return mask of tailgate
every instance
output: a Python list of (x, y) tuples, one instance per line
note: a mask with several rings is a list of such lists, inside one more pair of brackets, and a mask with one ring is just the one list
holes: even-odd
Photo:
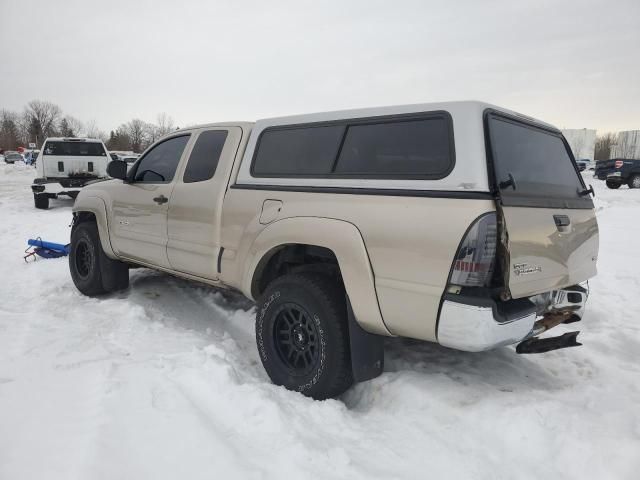
[(499, 196), (503, 225), (502, 243), (506, 254), (505, 283), (515, 299), (573, 285), (595, 276), (598, 251), (598, 228), (592, 201), (585, 187), (569, 148), (561, 133), (546, 126), (531, 123), (502, 114), (490, 113), (487, 117), (489, 155)]
[(605, 176), (609, 173), (613, 172), (615, 169), (615, 160), (607, 160), (603, 161), (598, 161), (596, 165), (595, 172), (596, 176)]
[(43, 156), (42, 160), (44, 171), (44, 176), (48, 178), (54, 177), (93, 176), (104, 176), (106, 171), (106, 157), (54, 156)]
[(509, 255), (508, 285), (513, 297), (518, 298), (532, 295), (577, 284), (595, 276), (598, 247), (598, 227), (593, 209), (566, 209), (511, 207), (503, 207), (503, 213), (507, 234), (507, 248)]
[(103, 144), (97, 141), (92, 141), (84, 139), (48, 139), (44, 146), (39, 160), (43, 166), (44, 177), (102, 177), (106, 175), (106, 168), (109, 158)]

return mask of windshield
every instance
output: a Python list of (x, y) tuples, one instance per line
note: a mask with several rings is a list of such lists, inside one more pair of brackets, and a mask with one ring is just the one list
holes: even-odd
[(80, 142), (58, 141), (48, 141), (43, 149), (44, 155), (61, 156), (106, 156), (106, 153), (101, 143), (93, 142)]
[(495, 176), (502, 200), (505, 205), (571, 208), (590, 208), (592, 203), (588, 195), (580, 195), (584, 187), (561, 135), (556, 133), (496, 115), (491, 114), (488, 122)]

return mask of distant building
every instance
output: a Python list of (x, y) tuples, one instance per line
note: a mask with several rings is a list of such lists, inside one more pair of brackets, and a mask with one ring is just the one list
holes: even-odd
[(595, 129), (585, 129), (564, 129), (562, 132), (570, 146), (576, 159), (584, 159), (593, 160), (595, 153), (596, 131)]
[(640, 130), (632, 130), (630, 131), (623, 131), (618, 133), (616, 143), (611, 148), (609, 158), (617, 158), (640, 159)]

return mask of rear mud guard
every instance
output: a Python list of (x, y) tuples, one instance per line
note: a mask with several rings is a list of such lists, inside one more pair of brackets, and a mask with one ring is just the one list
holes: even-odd
[(352, 370), (355, 382), (363, 382), (374, 378), (378, 376), (382, 373), (384, 366), (384, 336), (373, 334), (366, 331), (357, 323), (349, 300), (347, 296), (348, 323)]

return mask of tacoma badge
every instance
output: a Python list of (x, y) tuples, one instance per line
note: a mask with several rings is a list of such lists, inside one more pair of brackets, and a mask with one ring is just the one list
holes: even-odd
[(513, 269), (516, 276), (530, 274), (535, 273), (543, 271), (542, 270), (541, 266), (534, 265), (530, 265), (526, 263), (519, 263), (513, 265)]

